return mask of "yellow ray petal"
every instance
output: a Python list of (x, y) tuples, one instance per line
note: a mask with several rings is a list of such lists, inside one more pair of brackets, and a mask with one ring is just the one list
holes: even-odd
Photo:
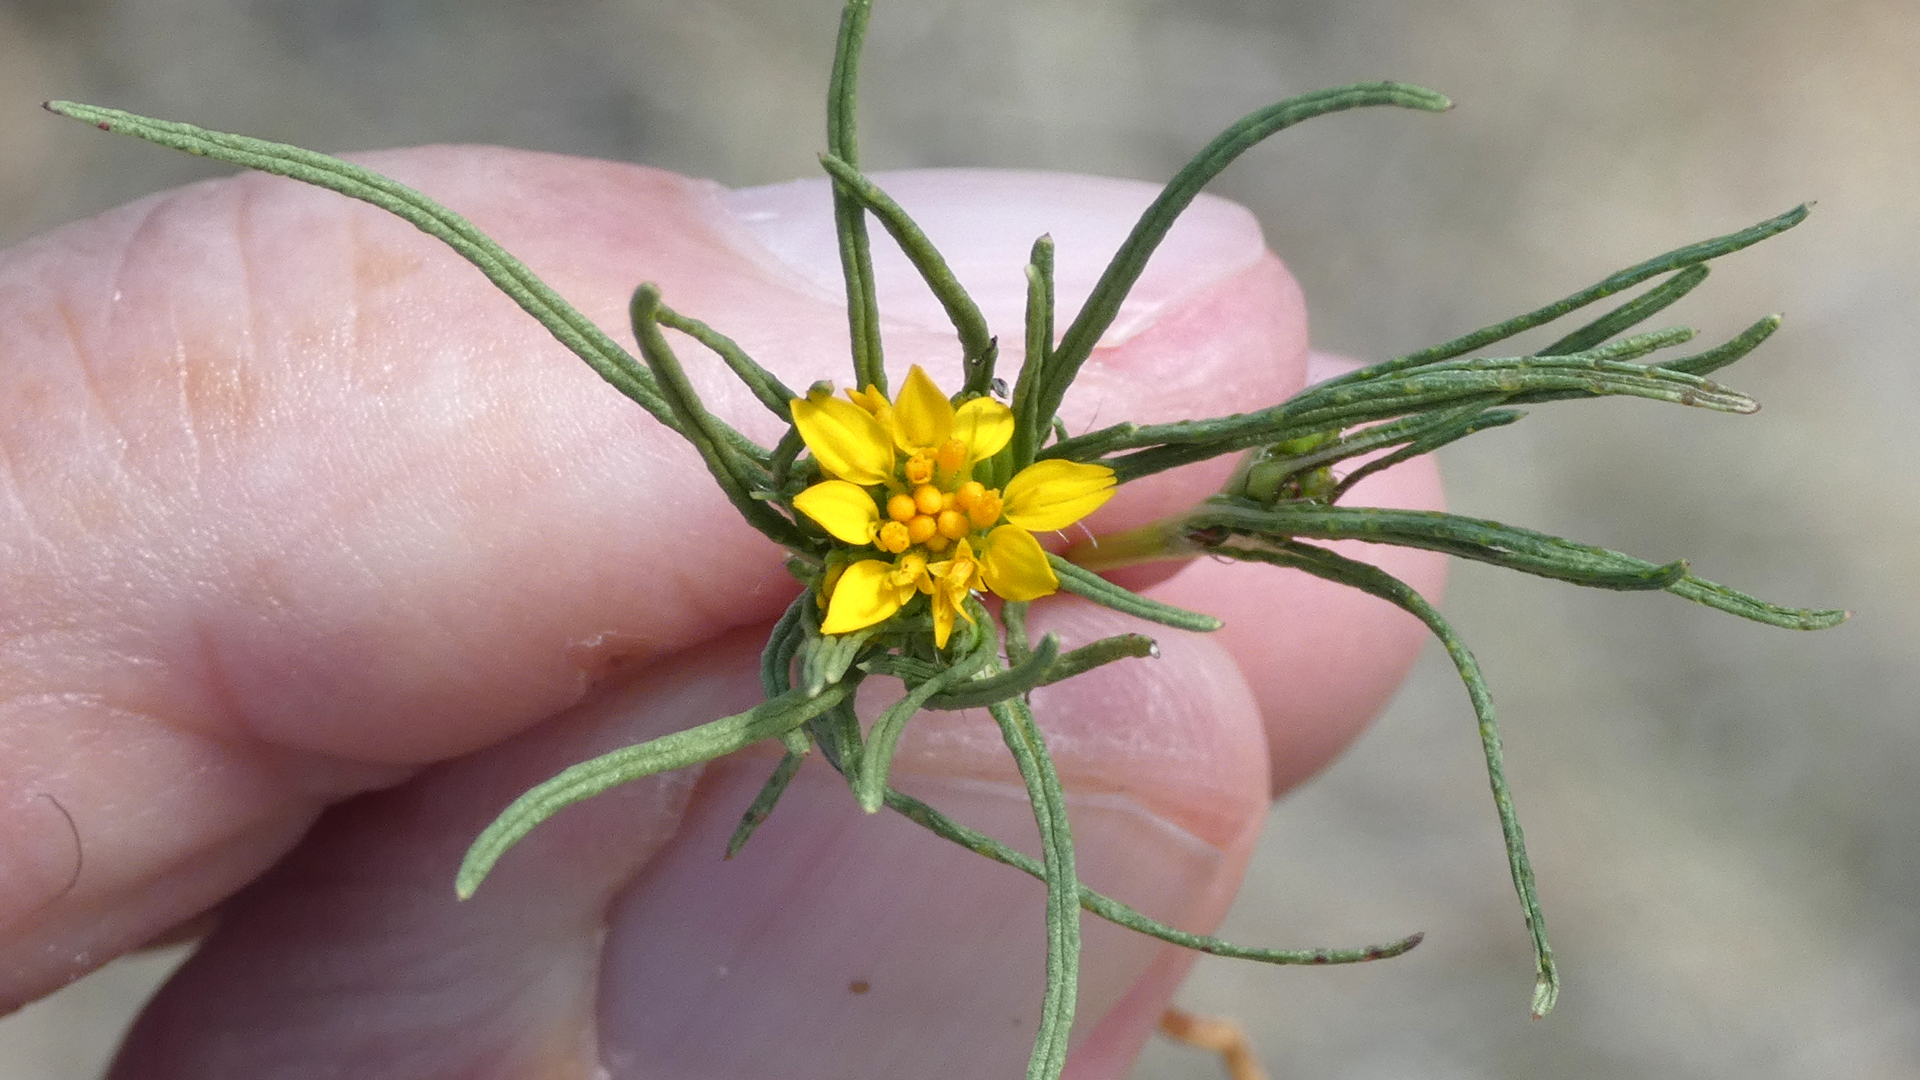
[(1017, 525), (1002, 525), (989, 533), (979, 565), (981, 577), (989, 589), (1007, 600), (1026, 601), (1052, 594), (1059, 589), (1058, 579), (1040, 545), (1030, 532)]
[(1010, 442), (1014, 432), (1015, 422), (1013, 413), (1008, 407), (990, 398), (977, 398), (964, 402), (956, 411), (951, 435), (967, 446), (972, 461), (982, 461), (995, 455)]
[(862, 486), (878, 485), (892, 476), (895, 456), (893, 440), (884, 426), (869, 412), (850, 401), (824, 396), (816, 400), (797, 398), (790, 402), (794, 422), (807, 447), (829, 475)]
[(896, 613), (913, 591), (910, 585), (904, 592), (890, 582), (893, 566), (878, 560), (863, 560), (848, 567), (835, 586), (821, 631), (827, 634), (847, 633), (880, 623)]
[(1003, 491), (1004, 515), (1007, 521), (1032, 531), (1051, 531), (1061, 529), (1081, 519), (1105, 503), (1114, 494), (1114, 472), (1106, 466), (1049, 459), (1036, 462), (1015, 475)]
[(922, 368), (914, 364), (892, 407), (894, 435), (900, 449), (909, 452), (937, 447), (952, 436), (955, 415), (951, 403)]
[(880, 513), (873, 497), (866, 489), (844, 480), (827, 480), (809, 487), (793, 499), (794, 507), (811, 518), (835, 538), (850, 544), (863, 545), (873, 543), (880, 525)]
[(966, 598), (972, 590), (979, 568), (968, 541), (962, 538), (957, 544), (950, 559), (930, 565), (927, 570), (934, 579), (931, 604), (936, 648), (944, 648), (949, 640), (957, 614), (972, 622), (974, 617), (964, 607)]
[(942, 590), (936, 590), (931, 603), (935, 648), (945, 648), (955, 622), (955, 607)]

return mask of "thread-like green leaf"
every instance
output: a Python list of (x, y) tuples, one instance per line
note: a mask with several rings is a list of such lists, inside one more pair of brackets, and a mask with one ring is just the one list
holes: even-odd
[(682, 315), (663, 304), (657, 304), (653, 315), (660, 324), (687, 334), (719, 356), (765, 407), (784, 422), (791, 423), (790, 402), (798, 396), (777, 377), (754, 360), (732, 339), (699, 320)]
[(1811, 206), (1803, 204), (1779, 215), (1734, 233), (1687, 245), (1617, 272), (1591, 286), (1548, 305), (1435, 346), (1337, 377), (1332, 383), (1363, 382), (1433, 362), (1461, 356), (1545, 324), (1667, 272), (1702, 263), (1736, 252), (1794, 227), (1807, 217)]
[(849, 698), (854, 684), (842, 682), (813, 697), (796, 690), (737, 714), (617, 750), (570, 767), (519, 797), (490, 824), (471, 845), (456, 875), (456, 894), (463, 899), (472, 896), (501, 856), (534, 828), (564, 808), (634, 779), (710, 761), (768, 737), (777, 737)]
[(945, 310), (962, 344), (965, 379), (962, 394), (979, 395), (988, 393), (993, 379), (997, 345), (979, 308), (955, 276), (941, 254), (901, 206), (853, 166), (829, 153), (820, 156), (821, 164), (839, 185), (878, 219), (901, 248)]
[(1265, 549), (1224, 551), (1234, 557), (1298, 569), (1385, 599), (1421, 619), (1444, 646), (1466, 690), (1476, 714), (1487, 771), (1506, 848), (1512, 880), (1523, 909), (1536, 961), (1536, 983), (1531, 1007), (1534, 1017), (1543, 1016), (1554, 1007), (1559, 991), (1559, 975), (1549, 945), (1534, 878), (1504, 768), (1502, 748), (1491, 697), (1474, 657), (1443, 617), (1414, 589), (1378, 568), (1305, 543), (1282, 542)]
[[(833, 185), (835, 220), (847, 297), (855, 381), (858, 387), (874, 386), (885, 394), (888, 385), (883, 361), (871, 252), (864, 211), (857, 198), (836, 180)], [(827, 152), (857, 169), (859, 162), (857, 130), (857, 89), (859, 64), (871, 8), (871, 0), (848, 0), (843, 10), (830, 79), (827, 104)]]
[(1038, 428), (1050, 424), (1067, 389), (1120, 308), (1152, 254), (1176, 220), (1202, 189), (1243, 153), (1275, 133), (1312, 118), (1354, 108), (1386, 105), (1432, 112), (1448, 110), (1452, 104), (1437, 92), (1408, 84), (1377, 82), (1325, 89), (1296, 96), (1243, 117), (1209, 143), (1175, 175), (1141, 217), (1109, 263), (1049, 360), (1049, 368), (1034, 410)]
[(1025, 355), (1009, 402), (1016, 419), (1015, 437), (1012, 443), (1012, 469), (1016, 472), (1032, 462), (1049, 426), (1038, 416), (1039, 394), (1047, 381), (1054, 345), (1055, 313), (1054, 242), (1050, 234), (1043, 234), (1034, 241), (1025, 273), (1027, 284), (1025, 315)]
[(679, 428), (646, 368), (512, 256), (467, 220), (419, 192), (361, 166), (297, 147), (75, 102), (51, 101), (44, 106), (51, 112), (93, 124), (103, 130), (130, 135), (177, 150), (325, 188), (384, 209), (443, 242), (479, 269), (488, 279), (607, 381), (670, 427)]
[(631, 323), (642, 354), (661, 394), (678, 422), (682, 434), (695, 446), (716, 482), (746, 522), (777, 543), (792, 548), (811, 547), (792, 522), (778, 513), (755, 493), (770, 491), (771, 477), (763, 466), (735, 449), (737, 432), (705, 409), (660, 330), (655, 314), (659, 301), (658, 289), (645, 283), (635, 291), (630, 304)]
[(1577, 353), (1600, 345), (1616, 335), (1622, 333), (1676, 302), (1707, 279), (1711, 270), (1704, 264), (1695, 264), (1680, 271), (1657, 287), (1564, 336), (1557, 341), (1537, 351), (1539, 355), (1559, 355)]
[[(1081, 908), (1107, 921), (1182, 947), (1212, 955), (1279, 965), (1332, 965), (1365, 962), (1398, 956), (1418, 945), (1425, 935), (1416, 933), (1389, 943), (1352, 948), (1271, 949), (1243, 946), (1214, 937), (1186, 932), (1154, 920), (1132, 907), (1081, 884), (1078, 890)], [(1044, 881), (1043, 863), (985, 834), (959, 824), (925, 803), (890, 788), (885, 799), (890, 808), (939, 836), (976, 853)]]
[(1219, 629), (1222, 623), (1215, 617), (1155, 601), (1107, 581), (1091, 571), (1079, 567), (1050, 552), (1048, 558), (1059, 579), (1061, 589), (1124, 613), (1180, 629), (1199, 632), (1209, 632)]
[(988, 710), (998, 723), (1027, 788), (1041, 839), (1043, 876), (1047, 886), (1047, 982), (1038, 1034), (1027, 1072), (1027, 1080), (1056, 1080), (1063, 1072), (1076, 1005), (1080, 948), (1079, 889), (1072, 839), (1061, 784), (1041, 734), (1024, 702), (1016, 698), (995, 703)]

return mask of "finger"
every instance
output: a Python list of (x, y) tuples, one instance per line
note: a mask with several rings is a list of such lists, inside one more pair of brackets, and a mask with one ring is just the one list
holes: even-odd
[[(1019, 1073), (1032, 1042), (1044, 980), (1043, 886), (888, 815), (861, 815), (840, 777), (812, 762), (737, 859), (721, 861), (727, 838), (773, 761), (743, 754), (707, 768), (639, 781), (561, 813), (508, 854), (471, 902), (455, 903), (449, 884), (461, 848), (502, 801), (566, 762), (750, 705), (758, 696), (751, 630), (654, 668), (532, 733), (330, 812), (303, 848), (233, 903), (221, 927), (139, 1020), (114, 1075), (140, 1078), (304, 1075), (316, 1060), (355, 1078), (470, 1076), (631, 1077), (1002, 1077)], [(1224, 912), (1266, 809), (1261, 730), (1251, 697), (1226, 654), (1204, 636), (1169, 633), (1157, 661), (1130, 661), (1036, 693), (1035, 706), (1066, 785), (1082, 877), (1156, 916), (1184, 926), (1210, 927)], [(992, 722), (975, 711), (917, 717), (895, 765), (896, 784), (968, 824), (1034, 852), (1033, 812)], [(1074, 1076), (1119, 1076), (1159, 1011), (1140, 1019), (1137, 986), (1165, 1001), (1163, 946), (1088, 918)], [(1036, 610), (1035, 623), (1076, 642), (1138, 625), (1071, 598)]]
[[(0, 257), (0, 355), (13, 375), (0, 391), (0, 446), (12, 468), (3, 523), (5, 807), (0, 864), (0, 1004), (29, 998), (207, 908), (283, 853), (325, 804), (393, 781), (415, 766), (485, 746), (572, 705), (600, 679), (773, 614), (792, 592), (773, 548), (742, 528), (680, 440), (613, 394), (458, 258), (383, 213), (278, 179), (245, 177), (182, 189), (28, 243)], [(367, 159), (472, 217), (613, 333), (635, 280), (656, 279), (672, 304), (724, 328), (796, 385), (846, 368), (841, 303), (755, 237), (775, 215), (744, 222), (712, 186), (637, 167), (472, 148), (434, 148)], [(1071, 423), (1219, 410), (1249, 394), (1278, 398), (1297, 384), (1304, 339), (1297, 295), (1243, 212), (1214, 240), (1148, 266), (1148, 304), (1089, 365)], [(951, 333), (905, 323), (888, 329), (891, 363), (957, 370)], [(689, 364), (716, 408), (764, 438), (773, 422), (711, 365)], [(1122, 198), (1067, 200), (1116, 236), (1151, 193), (1137, 184)], [(1117, 497), (1109, 515), (1144, 515), (1177, 492)], [(1103, 258), (1090, 239), (1061, 252), (1064, 269)]]

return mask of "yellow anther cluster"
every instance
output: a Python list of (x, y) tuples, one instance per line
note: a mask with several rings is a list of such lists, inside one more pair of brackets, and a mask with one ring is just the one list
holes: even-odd
[[(882, 550), (896, 555), (920, 546), (933, 555), (944, 552), (953, 542), (992, 528), (1001, 520), (1003, 502), (999, 489), (987, 489), (978, 481), (965, 480), (949, 491), (934, 483), (921, 483), (908, 490), (889, 495), (886, 504), (887, 520), (879, 525), (874, 544)], [(968, 464), (964, 457), (965, 446), (951, 439), (946, 446), (960, 446), (959, 464), (949, 468), (945, 446), (936, 460), (938, 471), (948, 482), (961, 479)], [(916, 455), (903, 470), (909, 481), (913, 474), (912, 462), (923, 459)]]

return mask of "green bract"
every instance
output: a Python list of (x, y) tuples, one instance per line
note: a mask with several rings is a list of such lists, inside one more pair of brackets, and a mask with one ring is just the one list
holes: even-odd
[[(996, 347), (981, 313), (910, 216), (859, 170), (854, 107), (860, 49), (872, 0), (849, 0), (843, 14), (829, 93), (827, 153), (847, 296), (856, 402), (833, 405), (856, 410), (889, 406), (866, 224), (871, 215), (902, 248), (951, 316), (963, 352), (965, 382), (950, 404), (1007, 397), (971, 413), (1012, 414), (1012, 435), (964, 466), (1001, 485), (1020, 476), (1111, 476), (1121, 483), (1222, 454), (1245, 455), (1225, 490), (1182, 515), (1031, 563), (1029, 581), (1051, 568), (1059, 588), (1153, 622), (1203, 632), (1220, 626), (1213, 617), (1164, 605), (1108, 582), (1094, 571), (1130, 562), (1209, 555), (1298, 569), (1388, 600), (1420, 618), (1447, 648), (1474, 707), (1511, 868), (1536, 953), (1535, 1015), (1553, 1008), (1559, 984), (1504, 771), (1491, 699), (1472, 656), (1437, 611), (1393, 575), (1317, 544), (1344, 538), (1424, 548), (1592, 587), (1667, 591), (1754, 621), (1801, 630), (1833, 626), (1847, 613), (1781, 608), (1693, 576), (1684, 562), (1661, 565), (1524, 529), (1445, 513), (1344, 506), (1341, 499), (1367, 474), (1480, 431), (1518, 421), (1524, 404), (1619, 394), (1744, 414), (1757, 404), (1706, 377), (1750, 352), (1780, 324), (1775, 315), (1703, 353), (1648, 361), (1694, 336), (1684, 328), (1620, 337), (1703, 282), (1709, 262), (1799, 224), (1807, 208), (1628, 267), (1565, 299), (1447, 342), (1313, 386), (1270, 409), (1148, 427), (1125, 423), (1069, 436), (1055, 413), (1159, 241), (1196, 194), (1244, 151), (1283, 128), (1326, 113), (1381, 104), (1439, 113), (1450, 106), (1438, 93), (1397, 83), (1369, 83), (1309, 93), (1248, 115), (1212, 141), (1177, 174), (1139, 220), (1071, 324), (1055, 335), (1051, 240), (1037, 239), (1029, 262), (1025, 357), (1009, 394), (995, 375)], [(1008, 600), (996, 617), (961, 583), (933, 597), (907, 573), (902, 602), (848, 633), (822, 633), (823, 598), (850, 565), (880, 566), (867, 511), (902, 466), (882, 439), (853, 446), (872, 460), (845, 464), (804, 514), (794, 501), (824, 477), (794, 421), (806, 402), (714, 328), (667, 308), (653, 285), (640, 285), (630, 307), (637, 359), (468, 222), (417, 192), (360, 167), (308, 150), (82, 104), (49, 102), (51, 111), (184, 151), (318, 185), (389, 210), (451, 246), (616, 388), (691, 442), (745, 521), (787, 549), (802, 591), (770, 633), (760, 670), (766, 700), (750, 710), (577, 764), (517, 799), (475, 840), (456, 878), (457, 895), (470, 896), (511, 846), (557, 810), (632, 779), (708, 761), (762, 739), (780, 738), (787, 751), (742, 820), (725, 853), (733, 856), (774, 808), (805, 755), (817, 748), (870, 813), (885, 805), (940, 836), (1047, 882), (1047, 993), (1028, 1077), (1059, 1076), (1073, 1019), (1081, 910), (1195, 950), (1279, 964), (1345, 963), (1394, 956), (1418, 944), (1419, 934), (1377, 947), (1289, 951), (1247, 948), (1170, 928), (1079, 884), (1061, 785), (1025, 696), (1033, 689), (1117, 660), (1157, 655), (1151, 639), (1128, 633), (1065, 651), (1053, 636), (1029, 640), (1023, 600)], [(996, 719), (1027, 787), (1043, 845), (1037, 861), (889, 787), (890, 760), (904, 726), (918, 710), (983, 708)], [(683, 331), (716, 354), (789, 429), (774, 447), (761, 447), (703, 407), (660, 327)], [(1665, 280), (1533, 353), (1503, 358), (1469, 355), (1665, 274)], [(859, 683), (873, 674), (901, 679), (908, 693), (863, 731), (852, 705)], [(1373, 457), (1341, 474), (1333, 466), (1363, 454)], [(948, 415), (922, 401), (918, 415)]]

